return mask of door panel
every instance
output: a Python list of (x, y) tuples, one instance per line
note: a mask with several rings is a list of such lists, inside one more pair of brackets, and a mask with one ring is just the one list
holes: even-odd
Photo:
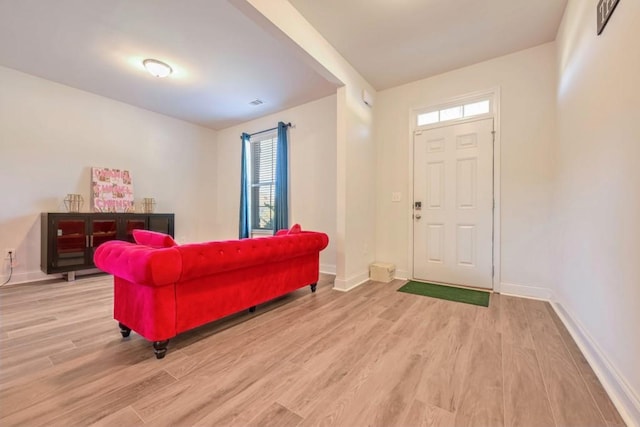
[(433, 263), (443, 263), (444, 259), (444, 224), (428, 224), (427, 249), (427, 258), (428, 262)]
[(444, 196), (444, 162), (427, 163), (429, 181), (427, 195), (427, 201), (426, 205), (428, 209), (437, 209), (442, 208)]
[(477, 158), (469, 158), (465, 159), (457, 159), (457, 169), (456, 184), (457, 188), (456, 193), (457, 205), (458, 209), (472, 209), (476, 207), (477, 193), (476, 195)]
[(477, 243), (475, 236), (475, 225), (458, 225), (456, 234), (457, 240), (456, 244), (457, 252), (457, 265), (464, 266), (475, 267), (476, 263), (475, 250)]
[(493, 118), (445, 126), (416, 133), (414, 140), (414, 278), (423, 280), (487, 288), (492, 288), (493, 242)]

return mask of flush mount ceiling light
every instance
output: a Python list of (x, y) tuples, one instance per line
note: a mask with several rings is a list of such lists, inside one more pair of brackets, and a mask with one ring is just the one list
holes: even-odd
[(166, 77), (172, 73), (172, 68), (167, 64), (158, 60), (152, 59), (144, 59), (143, 64), (149, 73), (156, 77), (160, 77), (161, 78)]

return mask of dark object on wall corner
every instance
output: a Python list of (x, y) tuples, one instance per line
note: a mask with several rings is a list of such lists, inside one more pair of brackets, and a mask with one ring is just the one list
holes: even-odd
[(597, 35), (601, 34), (608, 22), (619, 1), (620, 0), (599, 0), (596, 13), (597, 17)]

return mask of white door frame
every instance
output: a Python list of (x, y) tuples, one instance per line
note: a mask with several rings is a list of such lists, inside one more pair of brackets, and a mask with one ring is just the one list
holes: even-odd
[[(412, 108), (410, 112), (409, 153), (409, 190), (407, 218), (408, 226), (408, 240), (409, 244), (408, 251), (409, 256), (408, 265), (410, 278), (413, 278), (414, 265), (413, 258), (414, 238), (413, 227), (415, 222), (413, 218), (414, 178), (414, 134), (416, 130), (428, 129), (465, 122), (466, 120), (455, 120), (428, 126), (417, 126), (417, 115), (425, 110), (446, 108), (447, 106), (468, 103), (483, 97), (491, 98), (492, 112), (485, 117), (492, 117), (494, 121), (493, 172), (493, 193), (494, 197), (493, 224), (493, 292), (500, 292), (501, 286), (501, 260), (500, 256), (501, 226), (501, 194), (500, 190), (501, 148), (500, 101), (500, 87), (495, 87), (490, 89), (466, 94), (436, 102), (423, 107)], [(480, 117), (475, 116), (467, 120), (476, 120)]]

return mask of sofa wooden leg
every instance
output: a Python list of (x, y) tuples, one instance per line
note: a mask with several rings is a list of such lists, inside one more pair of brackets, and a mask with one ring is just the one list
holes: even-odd
[(316, 292), (316, 289), (317, 283), (312, 284), (310, 285), (311, 289), (312, 292)]
[(167, 351), (167, 348), (169, 340), (164, 340), (162, 341), (154, 341), (153, 344), (154, 352), (156, 356), (157, 359), (163, 359)]
[(256, 306), (252, 306), (249, 308), (249, 312), (251, 313), (255, 312), (256, 308)]
[(128, 338), (131, 332), (131, 329), (122, 323), (119, 322), (119, 324), (120, 332), (123, 338)]

